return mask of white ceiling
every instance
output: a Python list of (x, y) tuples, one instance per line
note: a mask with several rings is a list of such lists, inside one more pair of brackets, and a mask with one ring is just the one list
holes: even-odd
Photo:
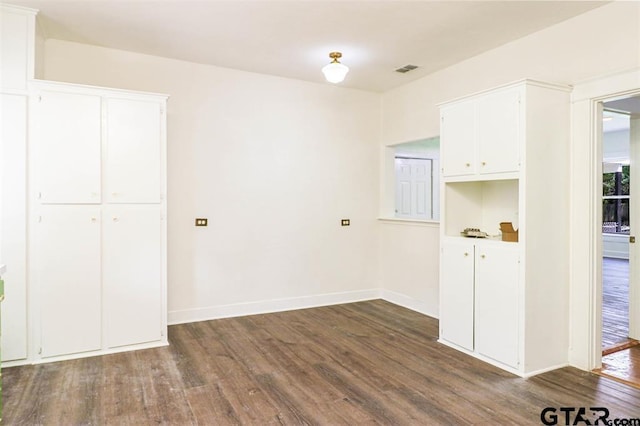
[(629, 119), (631, 115), (636, 116), (640, 115), (640, 96), (634, 96), (605, 102), (603, 105), (605, 110), (603, 114), (604, 119), (603, 124), (603, 132), (612, 132), (624, 130), (628, 130), (630, 126), (630, 122)]
[[(40, 9), (39, 20), (46, 37), (78, 42), (248, 71), (316, 82), (324, 82), (319, 68), (329, 62), (328, 53), (335, 50), (343, 52), (342, 62), (352, 69), (342, 86), (380, 92), (396, 87), (453, 64), (607, 3), (603, 1), (353, 1), (292, 0), (286, 1), (144, 0), (0, 0), (4, 3), (15, 4)], [(401, 75), (393, 70), (408, 64), (419, 65), (419, 69)]]

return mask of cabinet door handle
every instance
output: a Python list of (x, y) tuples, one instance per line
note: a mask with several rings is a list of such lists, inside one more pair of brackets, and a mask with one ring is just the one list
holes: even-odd
[(93, 223), (97, 222), (97, 218), (95, 217), (91, 217), (91, 222)]
[(486, 256), (483, 254), (481, 256), (482, 259), (485, 259)]
[(481, 163), (483, 167), (484, 166), (486, 165), (486, 162), (483, 162)]
[(465, 258), (466, 257), (470, 254), (466, 252), (464, 254)]
[(469, 163), (465, 163), (465, 167), (470, 167), (471, 164)]
[(119, 218), (114, 216), (112, 219), (114, 222), (118, 222), (119, 220)]

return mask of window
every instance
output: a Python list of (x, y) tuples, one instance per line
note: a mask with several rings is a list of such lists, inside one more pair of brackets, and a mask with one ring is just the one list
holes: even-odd
[(603, 113), (603, 187), (602, 191), (603, 199), (602, 213), (603, 217), (602, 232), (606, 234), (629, 234), (630, 226), (629, 220), (630, 184), (630, 158), (631, 154), (630, 135), (630, 118), (629, 114), (606, 109)]
[(604, 233), (616, 233), (629, 234), (629, 177), (629, 165), (617, 165), (616, 170), (612, 172), (605, 169), (603, 175), (603, 227), (602, 229)]
[(394, 146), (395, 182), (395, 217), (408, 219), (439, 220), (439, 137), (427, 139)]

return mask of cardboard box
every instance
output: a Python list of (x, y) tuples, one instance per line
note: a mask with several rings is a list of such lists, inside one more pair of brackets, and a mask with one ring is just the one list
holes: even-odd
[(514, 230), (513, 226), (511, 222), (500, 222), (500, 228), (502, 235), (502, 241), (513, 242), (518, 242), (518, 230)]

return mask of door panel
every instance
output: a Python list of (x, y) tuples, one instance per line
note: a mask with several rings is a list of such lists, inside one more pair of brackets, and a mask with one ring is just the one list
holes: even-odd
[(442, 154), (441, 163), (443, 171), (443, 176), (447, 176), (470, 175), (476, 173), (476, 129), (475, 125), (476, 121), (476, 105), (475, 101), (466, 101), (442, 109), (441, 122), (441, 150)]
[(518, 366), (518, 347), (519, 341), (518, 322), (518, 248), (506, 247), (479, 247), (476, 253), (476, 326), (475, 347), (477, 352), (514, 368)]
[(107, 99), (107, 137), (106, 180), (108, 185), (107, 196), (107, 201), (111, 203), (159, 203), (161, 199), (161, 117), (160, 104), (156, 102), (122, 99)]
[(519, 170), (520, 116), (519, 98), (520, 94), (520, 89), (509, 89), (483, 96), (478, 99), (478, 119), (479, 173), (491, 173), (511, 172)]
[(2, 304), (2, 361), (23, 359), (27, 358), (27, 310), (26, 287), (27, 255), (26, 232), (27, 204), (26, 200), (27, 106), (27, 97), (22, 95), (0, 94), (0, 200), (0, 260), (8, 266), (5, 276), (5, 300)]
[(40, 220), (36, 228), (37, 272), (37, 284), (40, 289), (42, 336), (42, 357), (48, 357), (83, 352), (101, 349), (101, 276), (100, 253), (100, 208), (95, 206), (58, 205), (42, 206)]
[(474, 347), (474, 248), (473, 243), (462, 242), (447, 242), (442, 245), (441, 261), (440, 312), (440, 336), (444, 339), (468, 350), (473, 351)]
[[(630, 128), (630, 179), (629, 216), (630, 234), (637, 238), (640, 237), (640, 178), (635, 176), (640, 176), (638, 164), (640, 164), (640, 118), (632, 117), (629, 122)], [(639, 246), (640, 242), (637, 241), (629, 246), (629, 337), (640, 341), (640, 251)]]
[(100, 203), (101, 175), (101, 97), (96, 95), (91, 95), (43, 91), (37, 105), (38, 111), (36, 118), (37, 125), (37, 136), (34, 142), (37, 176), (37, 188), (42, 203)]
[(104, 277), (108, 347), (114, 347), (160, 340), (162, 321), (162, 263), (161, 212), (158, 206), (109, 206), (104, 221)]

